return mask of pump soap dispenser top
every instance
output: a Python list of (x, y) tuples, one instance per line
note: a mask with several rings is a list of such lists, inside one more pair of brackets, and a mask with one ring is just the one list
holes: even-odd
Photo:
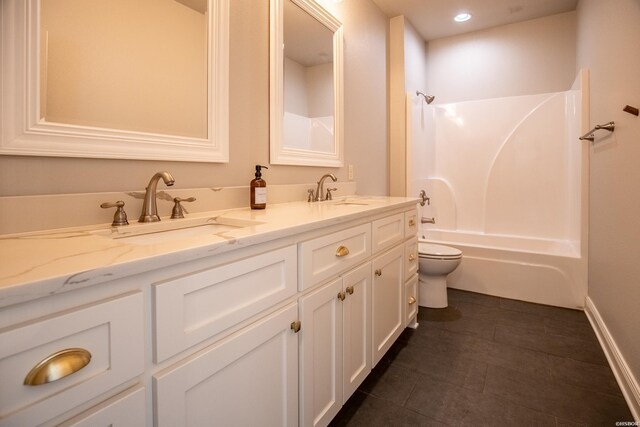
[(250, 201), (251, 209), (266, 209), (267, 194), (266, 183), (261, 177), (262, 176), (261, 169), (263, 168), (268, 169), (268, 167), (260, 165), (255, 165), (255, 179), (251, 180), (250, 187), (251, 198)]

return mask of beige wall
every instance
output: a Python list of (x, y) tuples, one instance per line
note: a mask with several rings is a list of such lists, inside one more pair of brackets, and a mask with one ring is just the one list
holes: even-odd
[(429, 89), (436, 98), (436, 103), (446, 103), (480, 99), (561, 91), (570, 89), (576, 76), (575, 60), (576, 38), (576, 15), (574, 11), (561, 14), (430, 41), (428, 45), (428, 71), (427, 80)]
[[(143, 189), (154, 171), (168, 170), (175, 176), (177, 188), (210, 187), (248, 185), (253, 176), (255, 164), (269, 164), (269, 16), (268, 1), (244, 0), (231, 0), (230, 5), (230, 162), (226, 164), (117, 160), (0, 156), (0, 196), (138, 190)], [(344, 67), (345, 81), (345, 168), (328, 168), (285, 166), (270, 166), (263, 176), (268, 183), (276, 184), (313, 183), (325, 172), (334, 172), (341, 181), (347, 181), (347, 164), (354, 164), (359, 194), (385, 195), (388, 191), (387, 159), (388, 155), (386, 82), (387, 78), (386, 45), (387, 19), (370, 0), (346, 1), (334, 6), (336, 15), (344, 22), (345, 50)]]
[(638, 259), (640, 252), (640, 118), (623, 112), (622, 108), (628, 104), (640, 108), (640, 58), (637, 54), (640, 37), (640, 3), (636, 0), (618, 0), (607, 2), (599, 0), (580, 0), (578, 7), (578, 43), (577, 66), (590, 68), (591, 104), (591, 126), (615, 120), (616, 126), (614, 134), (596, 133), (596, 143), (591, 144), (590, 161), (589, 296), (599, 312), (636, 380), (640, 380), (640, 263)]

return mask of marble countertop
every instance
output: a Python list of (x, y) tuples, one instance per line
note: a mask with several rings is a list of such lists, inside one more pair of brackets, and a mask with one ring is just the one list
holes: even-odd
[[(0, 307), (27, 301), (77, 288), (89, 286), (151, 270), (158, 265), (167, 266), (280, 238), (330, 225), (338, 224), (393, 209), (415, 205), (418, 198), (350, 196), (329, 202), (310, 203), (296, 202), (269, 205), (266, 210), (235, 209), (194, 214), (179, 220), (164, 220), (158, 223), (142, 224), (132, 221), (130, 226), (114, 227), (107, 225), (53, 230), (0, 236)], [(206, 226), (195, 232), (186, 231), (167, 239), (160, 233), (149, 234), (164, 228), (177, 226), (184, 230), (195, 230), (200, 226)]]

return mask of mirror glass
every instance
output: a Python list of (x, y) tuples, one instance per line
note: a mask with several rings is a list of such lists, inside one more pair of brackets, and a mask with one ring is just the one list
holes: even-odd
[(341, 124), (341, 58), (342, 31), (340, 23), (317, 3), (305, 0), (274, 0), (274, 4), (282, 13), (281, 25), (277, 29), (272, 28), (272, 36), (280, 34), (282, 38), (272, 40), (272, 100), (271, 163), (319, 166), (342, 166)]
[(11, 25), (0, 25), (0, 39), (5, 47), (0, 64), (0, 111), (3, 127), (0, 137), (0, 155), (19, 155), (211, 162), (229, 162), (228, 126), (229, 102), (229, 0), (0, 0), (0, 15), (11, 19)]
[(207, 0), (201, 0), (41, 0), (40, 25), (40, 118), (49, 122), (201, 138), (207, 138)]

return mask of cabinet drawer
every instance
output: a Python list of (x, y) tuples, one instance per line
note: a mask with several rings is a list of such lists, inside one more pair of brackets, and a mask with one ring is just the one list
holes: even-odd
[(146, 410), (144, 388), (137, 386), (132, 390), (129, 390), (118, 395), (59, 425), (58, 427), (93, 427), (98, 426), (121, 427), (138, 427), (146, 425)]
[(417, 236), (405, 242), (405, 277), (408, 278), (414, 274), (418, 272), (419, 265), (418, 248), (418, 241)]
[(160, 362), (255, 315), (292, 295), (297, 292), (297, 270), (296, 245), (287, 247), (160, 283), (154, 285), (155, 325), (156, 336), (155, 361)]
[(419, 280), (417, 275), (415, 275), (405, 283), (405, 325), (411, 323), (412, 319), (416, 316), (418, 308), (418, 294), (417, 296), (418, 288), (418, 284)]
[[(127, 295), (102, 301), (24, 324), (0, 331), (0, 425), (36, 425), (55, 417), (81, 404), (142, 373), (144, 369), (143, 299), (140, 291)], [(24, 385), (25, 378), (32, 368), (56, 353), (73, 348), (84, 349), (90, 353), (90, 362), (74, 373), (48, 383), (37, 385)], [(55, 368), (53, 359), (49, 366)], [(57, 358), (58, 363), (66, 361)]]
[(371, 252), (371, 231), (370, 224), (364, 224), (359, 226), (301, 243), (300, 248), (300, 290), (305, 290), (326, 279), (337, 276), (341, 272), (353, 267), (370, 256)]
[(382, 251), (404, 240), (405, 231), (404, 218), (404, 213), (399, 213), (388, 217), (377, 220), (372, 223), (372, 250), (374, 254)]
[(418, 231), (418, 213), (416, 208), (412, 209), (412, 210), (405, 212), (405, 238), (410, 238), (408, 237), (416, 236)]

